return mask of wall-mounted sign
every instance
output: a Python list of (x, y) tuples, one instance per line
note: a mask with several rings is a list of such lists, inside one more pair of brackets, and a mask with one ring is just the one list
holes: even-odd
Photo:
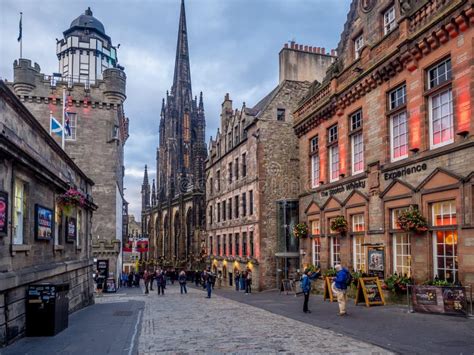
[(53, 233), (53, 210), (36, 204), (35, 207), (35, 238), (38, 240), (51, 240)]
[(137, 246), (136, 251), (141, 253), (144, 252), (148, 252), (148, 242), (149, 244), (148, 238), (140, 238), (137, 242)]
[(66, 220), (66, 241), (69, 242), (74, 242), (76, 241), (77, 233), (77, 222), (75, 218), (69, 217)]
[(108, 277), (109, 262), (110, 261), (102, 259), (104, 260), (97, 260), (97, 270), (99, 275), (104, 277)]
[(402, 168), (402, 169), (395, 170), (391, 172), (384, 173), (384, 179), (387, 180), (391, 180), (409, 175), (418, 173), (427, 170), (427, 164), (425, 163), (421, 163), (423, 164), (419, 164)]
[(0, 236), (5, 236), (7, 235), (8, 227), (8, 194), (5, 192), (1, 191), (0, 194)]
[(369, 274), (371, 274), (383, 280), (384, 278), (384, 248), (382, 247), (368, 247), (368, 268)]
[(324, 197), (332, 196), (338, 194), (348, 191), (351, 191), (355, 189), (361, 189), (365, 188), (366, 184), (366, 180), (359, 180), (353, 182), (330, 189), (325, 191), (321, 191), (321, 196)]

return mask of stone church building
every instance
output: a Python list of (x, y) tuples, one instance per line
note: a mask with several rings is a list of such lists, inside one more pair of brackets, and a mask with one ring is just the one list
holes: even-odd
[(159, 145), (156, 158), (157, 170), (156, 187), (154, 180), (150, 189), (146, 167), (142, 189), (142, 230), (150, 239), (150, 257), (155, 258), (163, 257), (167, 262), (175, 264), (179, 261), (183, 264), (200, 251), (200, 234), (204, 225), (204, 166), (207, 154), (205, 139), (205, 120), (202, 93), (198, 99), (192, 95), (191, 77), (184, 0), (181, 5), (173, 86), (163, 99), (159, 127)]

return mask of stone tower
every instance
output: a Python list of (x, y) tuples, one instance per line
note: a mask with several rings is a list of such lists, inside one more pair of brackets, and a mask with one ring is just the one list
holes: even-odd
[(108, 265), (108, 272), (115, 277), (121, 272), (121, 243), (123, 231), (123, 214), (125, 201), (123, 197), (124, 148), (128, 135), (128, 126), (129, 122), (124, 113), (123, 104), (126, 98), (126, 76), (123, 68), (118, 63), (117, 52), (102, 23), (94, 17), (91, 10), (87, 9), (83, 14), (73, 20), (69, 28), (63, 32), (63, 38), (57, 41), (57, 54), (60, 72), (52, 75), (42, 73), (39, 65), (27, 59), (14, 60), (14, 82), (8, 84), (49, 133), (50, 115), (61, 121), (63, 106), (63, 92), (65, 92), (70, 121), (71, 134), (65, 141), (65, 151), (86, 174), (91, 177), (95, 184), (89, 193), (99, 207), (94, 216), (92, 229), (86, 232), (92, 237), (92, 256), (100, 261), (105, 260)]
[(181, 5), (173, 82), (171, 89), (163, 99), (159, 125), (159, 145), (156, 158), (157, 170), (156, 193), (156, 204), (144, 216), (147, 221), (148, 231), (152, 253), (156, 257), (162, 257), (167, 260), (176, 259), (183, 262), (195, 253), (200, 243), (201, 234), (204, 223), (204, 170), (207, 151), (205, 140), (205, 121), (203, 97), (201, 92), (198, 98), (192, 94), (187, 27), (184, 0), (182, 0)]
[(148, 176), (147, 165), (145, 165), (144, 179), (143, 182), (141, 191), (142, 199), (142, 210), (145, 210), (150, 207), (150, 186)]

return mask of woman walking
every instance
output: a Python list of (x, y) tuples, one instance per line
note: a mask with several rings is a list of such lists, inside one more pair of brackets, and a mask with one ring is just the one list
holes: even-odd
[(160, 270), (158, 273), (156, 278), (157, 288), (158, 295), (160, 295), (160, 292), (164, 297), (164, 293), (166, 282), (166, 278), (164, 272)]
[(240, 273), (238, 269), (237, 271), (236, 269), (234, 278), (235, 284), (235, 290), (238, 291), (239, 291), (239, 287)]

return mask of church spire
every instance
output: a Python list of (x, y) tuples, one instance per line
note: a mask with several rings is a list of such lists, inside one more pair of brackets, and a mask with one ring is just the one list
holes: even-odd
[(181, 5), (179, 25), (178, 34), (176, 54), (174, 76), (173, 84), (171, 92), (178, 104), (190, 105), (192, 100), (191, 80), (190, 71), (189, 55), (186, 20), (184, 0), (182, 0)]
[(150, 186), (148, 178), (147, 164), (146, 166), (145, 164), (144, 177), (141, 191), (142, 197), (142, 213), (146, 208), (150, 207)]

